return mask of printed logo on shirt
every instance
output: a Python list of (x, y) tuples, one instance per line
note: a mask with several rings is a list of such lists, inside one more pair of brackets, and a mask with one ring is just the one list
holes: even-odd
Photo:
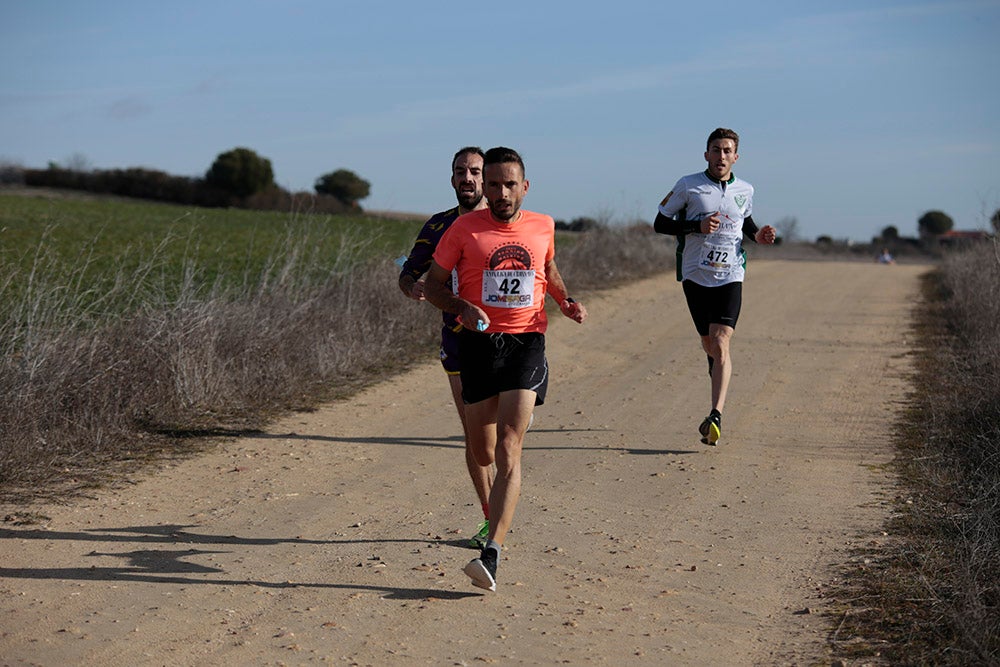
[(532, 265), (531, 255), (527, 249), (518, 245), (506, 245), (498, 248), (493, 251), (489, 259), (489, 269), (521, 270), (530, 269)]
[(747, 196), (741, 194), (734, 197), (735, 202), (742, 212), (747, 200)]

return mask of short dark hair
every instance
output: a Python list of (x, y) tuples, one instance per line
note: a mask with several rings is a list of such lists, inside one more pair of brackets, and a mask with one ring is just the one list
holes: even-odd
[(451, 167), (453, 171), (458, 159), (465, 154), (476, 154), (485, 159), (485, 155), (482, 149), (477, 146), (467, 146), (460, 149), (454, 154)]
[(720, 139), (732, 139), (735, 144), (735, 148), (738, 153), (739, 146), (739, 135), (734, 130), (726, 128), (716, 128), (709, 136), (706, 143), (706, 149), (707, 151), (713, 141)]
[(491, 164), (511, 163), (515, 163), (519, 165), (523, 176), (525, 173), (524, 163), (520, 155), (513, 149), (501, 146), (487, 150), (484, 157), (484, 167)]

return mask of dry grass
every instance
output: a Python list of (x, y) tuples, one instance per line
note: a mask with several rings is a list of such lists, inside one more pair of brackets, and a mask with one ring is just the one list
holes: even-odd
[(940, 270), (924, 282), (925, 297), (917, 316), (919, 348), (914, 395), (900, 425), (903, 435), (896, 462), (901, 484), (895, 515), (887, 529), (891, 537), (888, 545), (863, 553), (848, 567), (846, 585), (835, 594), (844, 604), (843, 616), (833, 638), (837, 655), (892, 664), (1000, 665), (1000, 326), (1000, 246), (985, 244), (946, 255)]
[[(0, 498), (12, 503), (61, 496), (120, 480), (137, 467), (206, 445), (206, 437), (258, 428), (284, 412), (307, 409), (405, 369), (414, 359), (431, 357), (440, 323), (438, 311), (402, 298), (396, 286), (397, 268), (387, 260), (369, 261), (362, 235), (346, 239), (337, 257), (320, 256), (293, 236), (256, 276), (215, 276), (215, 288), (205, 289), (198, 265), (188, 266), (179, 285), (170, 283), (155, 252), (132, 270), (120, 269), (98, 294), (88, 287), (92, 269), (83, 258), (69, 274), (59, 271), (41, 248), (27, 272), (0, 276), (0, 392)], [(559, 267), (573, 289), (593, 289), (672, 267), (672, 244), (644, 230), (601, 230), (562, 240)]]
[[(7, 276), (4, 285), (28, 284), (14, 299), (0, 299), (7, 309), (0, 321), (0, 421), (4, 435), (0, 448), (0, 495), (9, 500), (103, 484), (111, 470), (190, 448), (192, 442), (176, 435), (258, 426), (276, 414), (349, 391), (360, 382), (379, 377), (391, 365), (403, 366), (414, 357), (416, 346), (430, 344), (433, 314), (400, 301), (391, 291), (374, 287), (390, 281), (391, 263), (363, 264), (364, 242), (360, 237), (346, 240), (340, 256), (330, 259), (310, 255), (310, 248), (293, 240), (252, 280), (216, 278), (217, 283), (242, 284), (241, 288), (206, 288), (198, 283), (196, 265), (185, 271), (181, 285), (163, 284), (155, 253), (134, 270), (99, 282), (113, 285), (95, 296), (80, 277), (88, 271), (84, 261), (69, 276), (52, 271), (43, 252), (39, 254), (29, 276)], [(414, 322), (426, 324), (427, 336), (410, 344)]]

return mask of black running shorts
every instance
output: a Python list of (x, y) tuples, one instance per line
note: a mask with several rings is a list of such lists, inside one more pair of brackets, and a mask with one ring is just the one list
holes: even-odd
[(547, 388), (548, 372), (543, 333), (508, 334), (504, 333), (479, 333), (465, 329), (459, 333), (459, 354), (461, 361), (462, 396), (465, 404), (473, 404), (511, 390), (526, 389), (536, 392), (535, 406), (543, 404)]
[(722, 324), (735, 329), (741, 308), (742, 298), (742, 282), (734, 282), (714, 287), (706, 287), (686, 279), (682, 284), (688, 307), (699, 335), (704, 336), (709, 335), (710, 324)]

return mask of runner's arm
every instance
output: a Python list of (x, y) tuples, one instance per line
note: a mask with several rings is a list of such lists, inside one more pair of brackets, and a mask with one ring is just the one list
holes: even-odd
[(423, 293), (421, 281), (415, 278), (409, 273), (401, 273), (398, 282), (400, 289), (408, 297), (420, 301), (423, 297)]
[(774, 243), (776, 236), (776, 231), (773, 227), (769, 225), (759, 228), (753, 220), (751, 216), (747, 216), (744, 220), (742, 229), (744, 234), (749, 239), (756, 243), (763, 244), (770, 244)]
[(433, 261), (426, 276), (424, 288), (424, 293), (426, 300), (446, 313), (457, 315), (460, 321), (468, 328), (475, 329), (477, 320), (481, 320), (488, 326), (490, 322), (489, 318), (483, 310), (472, 303), (455, 295), (447, 285), (452, 273)]
[(406, 261), (403, 266), (398, 279), (398, 284), (401, 290), (407, 297), (419, 300), (423, 295), (423, 290), (418, 288), (416, 294), (414, 288), (428, 269), (431, 262), (434, 246), (422, 233), (417, 239)]
[(691, 233), (701, 233), (701, 221), (687, 220), (682, 216), (678, 219), (665, 216), (662, 212), (658, 212), (654, 222), (654, 230), (656, 233), (679, 236)]
[(436, 214), (426, 221), (418, 234), (399, 275), (398, 282), (400, 289), (407, 297), (417, 300), (423, 300), (422, 277), (429, 270), (436, 246), (442, 234), (443, 221), (450, 212)]
[(586, 319), (587, 313), (583, 305), (570, 297), (567, 289), (553, 257), (545, 263), (545, 274), (547, 282), (546, 292), (559, 304), (561, 312), (567, 317), (581, 324)]

